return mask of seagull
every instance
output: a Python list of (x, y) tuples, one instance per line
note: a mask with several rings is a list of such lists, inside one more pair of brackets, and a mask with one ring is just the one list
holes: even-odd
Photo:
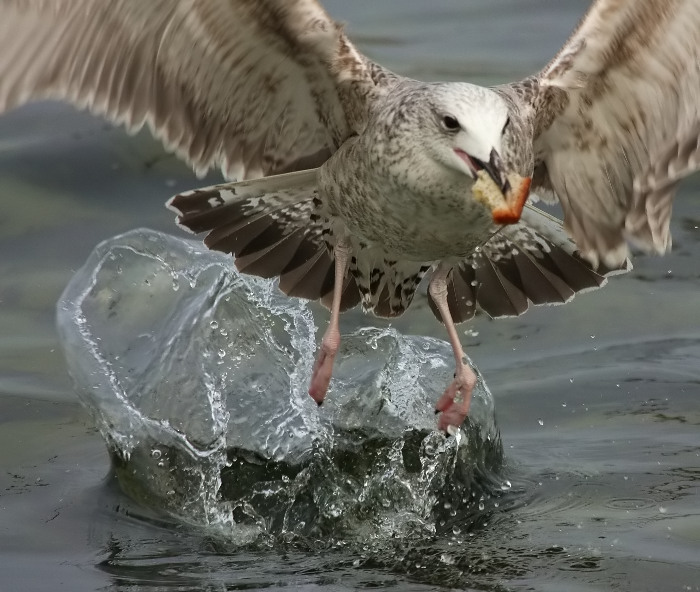
[[(577, 293), (603, 286), (608, 275), (630, 269), (628, 243), (662, 254), (670, 248), (669, 224), (674, 190), (680, 178), (696, 169), (700, 82), (700, 3), (696, 0), (595, 0), (561, 51), (540, 72), (514, 83), (486, 88), (467, 83), (426, 83), (395, 74), (363, 55), (317, 0), (0, 0), (0, 112), (36, 99), (63, 99), (134, 131), (144, 126), (200, 174), (219, 166), (228, 182), (176, 195), (168, 203), (181, 227), (196, 233), (208, 232), (205, 242), (210, 248), (233, 254), (239, 271), (279, 280), (279, 288), (288, 295), (321, 301), (331, 312), (312, 373), (309, 393), (319, 405), (325, 399), (340, 341), (338, 314), (359, 304), (382, 318), (400, 316), (408, 307), (420, 282), (427, 276), (429, 305), (445, 327), (456, 358), (454, 378), (437, 402), (438, 428), (450, 432), (466, 419), (476, 377), (465, 356), (455, 325), (473, 317), (477, 307), (493, 317), (521, 315), (530, 305), (567, 303)], [(563, 224), (531, 204), (537, 199), (561, 204)]]

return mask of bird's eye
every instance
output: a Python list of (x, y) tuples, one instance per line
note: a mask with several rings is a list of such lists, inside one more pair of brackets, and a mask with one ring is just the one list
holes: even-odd
[(507, 118), (502, 130), (502, 134), (504, 134), (506, 130), (509, 126), (511, 122), (511, 118), (509, 117)]
[(450, 115), (443, 116), (441, 121), (443, 126), (446, 130), (452, 131), (456, 131), (462, 128), (461, 127), (459, 121), (454, 117)]

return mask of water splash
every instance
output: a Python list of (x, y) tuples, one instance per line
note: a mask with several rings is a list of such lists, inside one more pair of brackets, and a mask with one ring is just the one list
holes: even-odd
[(255, 540), (345, 542), (382, 546), (386, 541), (467, 532), (470, 518), (483, 513), (483, 499), (502, 487), (496, 472), (502, 462), (502, 448), (494, 417), (493, 400), (481, 377), (474, 394), (470, 419), (452, 438), (435, 431), (434, 400), (452, 377), (450, 346), (436, 339), (403, 336), (391, 329), (361, 328), (345, 336), (327, 403), (319, 409), (306, 392), (316, 345), (316, 326), (310, 306), (281, 295), (272, 282), (238, 275), (227, 256), (210, 252), (195, 243), (140, 229), (101, 243), (72, 280), (58, 304), (58, 329), (76, 389), (106, 441), (122, 489), (135, 500), (189, 523), (206, 527), (241, 545)]

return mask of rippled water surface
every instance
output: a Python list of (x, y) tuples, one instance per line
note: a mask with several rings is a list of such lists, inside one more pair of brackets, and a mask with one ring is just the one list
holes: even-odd
[[(162, 202), (173, 193), (203, 183), (143, 134), (134, 138), (63, 106), (40, 104), (0, 117), (0, 534), (0, 591), (111, 590), (348, 590), (379, 587), (400, 590), (700, 590), (700, 183), (697, 176), (683, 185), (673, 214), (674, 253), (664, 259), (637, 256), (633, 273), (613, 280), (603, 291), (582, 296), (566, 307), (536, 309), (517, 319), (494, 322), (482, 317), (463, 328), (465, 344), (493, 393), (507, 460), (501, 477), (512, 485), (500, 494), (485, 498), (478, 518), (438, 537), (396, 539), (378, 554), (372, 544), (345, 544), (342, 538), (244, 545), (221, 534), (183, 526), (131, 502), (116, 486), (105, 447), (73, 393), (54, 329), (54, 304), (69, 279), (98, 241), (141, 225), (177, 233)], [(425, 79), (465, 79), (491, 84), (527, 75), (549, 60), (588, 5), (584, 0), (441, 0), (429, 3), (415, 0), (327, 2), (365, 52), (394, 70)], [(403, 332), (443, 337), (439, 326), (421, 307), (393, 325)], [(345, 319), (344, 331), (375, 321), (354, 312)]]

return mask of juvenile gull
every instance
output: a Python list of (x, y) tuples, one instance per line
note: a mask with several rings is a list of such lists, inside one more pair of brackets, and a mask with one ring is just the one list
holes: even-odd
[[(425, 83), (398, 76), (364, 57), (315, 0), (0, 0), (0, 111), (39, 98), (65, 99), (135, 130), (147, 123), (153, 134), (201, 173), (216, 165), (234, 182), (181, 194), (169, 200), (181, 226), (195, 232), (208, 232), (205, 242), (211, 248), (235, 254), (238, 269), (265, 277), (279, 277), (279, 286), (286, 294), (320, 300), (332, 310), (311, 380), (310, 393), (319, 404), (325, 397), (339, 343), (338, 314), (358, 304), (382, 317), (402, 315), (423, 276), (430, 273), (429, 300), (435, 315), (445, 324), (455, 355), (455, 378), (437, 403), (440, 429), (461, 425), (468, 411), (475, 375), (466, 363), (454, 324), (473, 317), (477, 305), (493, 317), (523, 314), (530, 304), (565, 303), (577, 292), (603, 286), (606, 273), (628, 269), (628, 239), (651, 251), (664, 252), (670, 245), (669, 223), (673, 191), (679, 178), (697, 168), (698, 94), (700, 90), (700, 3), (696, 0), (597, 0), (557, 56), (541, 72), (522, 81), (487, 89), (464, 83)], [(565, 226), (525, 202), (531, 188), (542, 198), (560, 201)]]

